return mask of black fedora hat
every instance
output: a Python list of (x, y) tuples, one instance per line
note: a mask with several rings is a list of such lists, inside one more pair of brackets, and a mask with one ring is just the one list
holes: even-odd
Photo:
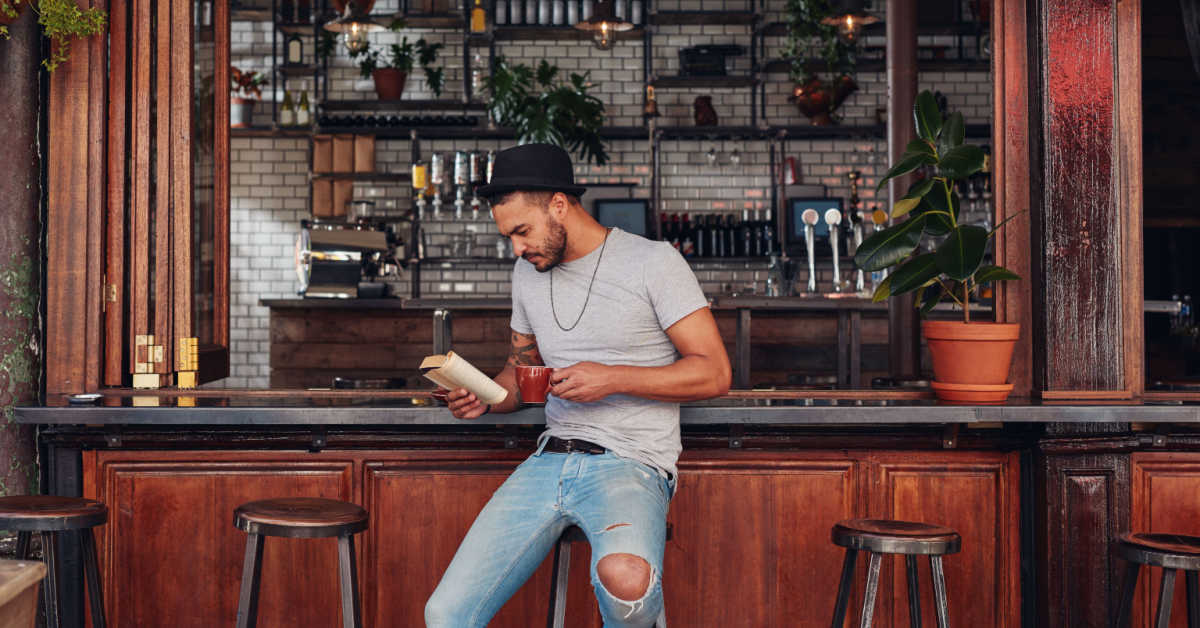
[(556, 191), (579, 197), (586, 191), (586, 187), (575, 184), (570, 156), (565, 150), (552, 144), (533, 143), (516, 146), (496, 153), (490, 182), (477, 188), (476, 193), (481, 196), (488, 197), (511, 191)]

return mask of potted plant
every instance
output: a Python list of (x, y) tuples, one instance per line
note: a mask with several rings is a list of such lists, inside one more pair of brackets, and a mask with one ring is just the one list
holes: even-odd
[(552, 143), (577, 154), (581, 159), (603, 165), (609, 160), (606, 149), (599, 132), (604, 122), (604, 103), (589, 92), (592, 86), (586, 74), (571, 74), (566, 82), (559, 80), (557, 67), (542, 59), (536, 70), (524, 64), (510, 64), (502, 57), (497, 57), (493, 74), (486, 82), (490, 93), (489, 114), (497, 124), (513, 129), (519, 141), (523, 143), (540, 142)]
[[(991, 229), (958, 222), (960, 200), (956, 184), (984, 168), (985, 155), (979, 147), (964, 143), (965, 127), (962, 115), (956, 112), (944, 121), (931, 91), (925, 90), (918, 96), (914, 109), (918, 137), (909, 143), (905, 153), (880, 181), (877, 189), (890, 179), (921, 169), (932, 170), (932, 175), (916, 182), (892, 208), (891, 219), (904, 221), (872, 235), (860, 245), (854, 258), (858, 267), (870, 272), (893, 269), (874, 292), (874, 301), (914, 291), (922, 316), (946, 298), (962, 307), (962, 321), (923, 321), (922, 330), (930, 351), (934, 373), (933, 388), (940, 398), (961, 401), (1004, 401), (1013, 386), (1007, 382), (1013, 347), (1020, 331), (1017, 324), (972, 321), (969, 304), (982, 285), (997, 281), (1020, 279), (1015, 273), (999, 266), (984, 264), (988, 242), (1004, 222)], [(914, 254), (924, 239), (933, 251)]]
[(42, 62), (47, 71), (53, 71), (69, 57), (72, 39), (88, 37), (102, 32), (107, 20), (106, 12), (98, 8), (81, 9), (73, 0), (39, 0), (35, 3), (31, 0), (0, 0), (0, 37), (8, 38), (9, 34), (7, 26), (16, 20), (25, 5), (29, 4), (38, 17), (38, 22), (45, 36), (51, 40), (50, 55)]
[(801, 113), (808, 117), (814, 125), (829, 125), (835, 123), (834, 113), (844, 100), (858, 88), (853, 76), (856, 62), (856, 44), (838, 37), (837, 27), (821, 21), (833, 14), (830, 0), (787, 0), (786, 5), (788, 43), (782, 56), (790, 62), (789, 77), (795, 84), (790, 100), (796, 104)]
[[(402, 96), (408, 75), (418, 63), (424, 73), (427, 84), (435, 96), (440, 96), (444, 85), (444, 69), (432, 67), (437, 59), (438, 51), (443, 47), (443, 43), (429, 43), (423, 38), (413, 43), (405, 36), (400, 43), (388, 45), (388, 58), (385, 62), (379, 49), (369, 47), (356, 56), (362, 78), (373, 78), (377, 95), (380, 100), (399, 100)], [(391, 30), (398, 30), (402, 24), (393, 23)]]
[(235, 67), (230, 67), (232, 97), (230, 111), (232, 128), (245, 128), (251, 126), (254, 105), (261, 97), (261, 87), (267, 83), (266, 77), (255, 71), (244, 72)]

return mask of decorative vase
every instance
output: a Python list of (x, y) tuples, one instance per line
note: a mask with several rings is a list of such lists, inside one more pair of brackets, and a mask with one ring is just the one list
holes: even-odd
[(922, 321), (922, 331), (930, 352), (934, 374), (933, 388), (938, 398), (950, 401), (1003, 402), (1014, 387), (1007, 382), (1015, 343), (1019, 336), (1019, 324), (1009, 323), (946, 321)]
[(254, 106), (257, 101), (240, 97), (232, 97), (230, 109), (230, 124), (232, 128), (246, 128), (252, 126), (252, 118)]
[(372, 71), (372, 75), (377, 95), (380, 100), (400, 100), (403, 93), (407, 77), (407, 72), (393, 68), (380, 68)]
[(836, 80), (832, 89), (819, 79), (815, 78), (804, 84), (795, 87), (790, 101), (796, 104), (800, 112), (810, 118), (812, 125), (830, 125), (835, 124), (830, 114), (839, 107), (850, 94), (857, 90), (857, 84), (851, 77), (843, 75)]

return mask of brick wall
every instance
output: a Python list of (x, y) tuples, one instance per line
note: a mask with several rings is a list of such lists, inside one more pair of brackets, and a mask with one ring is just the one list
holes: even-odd
[[(231, 275), (231, 376), (216, 385), (239, 387), (266, 387), (269, 383), (268, 309), (258, 305), (260, 299), (294, 297), (298, 286), (292, 252), (300, 221), (309, 216), (309, 140), (283, 137), (237, 137), (232, 140)], [(695, 140), (662, 141), (662, 211), (698, 215), (767, 209), (770, 197), (768, 143), (763, 140)], [(611, 51), (601, 52), (585, 42), (501, 42), (496, 51), (514, 61), (534, 64), (543, 57), (557, 64), (563, 72), (589, 72), (612, 126), (641, 125), (643, 44), (639, 41), (618, 42)], [(796, 159), (801, 183), (824, 185), (828, 196), (849, 198), (848, 171), (859, 170), (863, 176), (859, 192), (864, 209), (878, 204), (873, 187), (887, 166), (885, 138), (789, 140), (786, 155)], [(512, 259), (466, 263), (428, 264), (422, 267), (421, 288), (423, 296), (506, 296)], [(988, 124), (991, 119), (991, 78), (988, 72), (922, 72), (919, 87), (942, 91), (952, 111), (961, 111), (969, 124)], [(657, 26), (651, 53), (656, 75), (677, 75), (680, 47), (712, 43), (749, 43), (749, 26)], [(648, 198), (649, 146), (646, 140), (621, 140), (608, 143), (611, 161), (607, 166), (577, 165), (577, 179), (588, 183), (620, 180), (638, 184), (629, 191), (634, 198)], [(425, 221), (430, 256), (447, 256), (454, 234), (474, 233), (473, 256), (495, 256), (498, 233), (485, 212), (477, 219), (454, 220), (451, 197), (438, 218)], [(693, 265), (704, 288), (709, 294), (763, 290), (767, 272), (765, 262), (716, 263), (705, 261)], [(232, 64), (244, 70), (270, 71), (272, 24), (265, 22), (235, 22), (232, 27)], [(882, 71), (858, 72), (859, 88), (840, 109), (843, 125), (871, 125), (886, 102), (886, 77)], [(329, 78), (330, 99), (375, 99), (371, 79), (362, 79), (339, 43)], [(446, 99), (462, 98), (461, 34), (408, 28), (403, 35), (446, 43), (440, 59), (446, 70)], [(766, 119), (759, 124), (806, 125), (807, 121), (786, 100), (792, 88), (786, 73), (766, 74)], [(750, 89), (702, 89), (712, 97), (722, 125), (750, 125)], [(692, 102), (701, 89), (659, 89), (657, 93), (662, 125), (692, 125)], [(380, 212), (403, 212), (412, 207), (407, 186), (357, 182), (354, 197), (374, 199)], [(410, 142), (380, 139), (376, 144), (378, 172), (409, 172)], [(491, 140), (423, 141), (422, 153), (502, 149), (512, 142)], [(749, 6), (736, 0), (680, 0), (656, 4), (659, 10), (744, 10)], [(406, 86), (405, 98), (433, 98), (418, 71)], [(412, 290), (408, 271), (391, 280), (391, 291), (405, 296)], [(786, 38), (769, 36), (765, 42), (767, 58), (779, 57)], [(782, 0), (768, 0), (766, 22), (781, 20)], [(749, 72), (750, 56), (732, 57), (731, 74)], [(312, 79), (290, 78), (287, 89), (313, 91)], [(921, 37), (921, 45), (954, 46), (953, 37)], [(255, 124), (270, 125), (271, 109), (265, 102), (255, 114)], [(386, 32), (371, 35), (373, 43), (397, 42), (402, 35)], [(375, 13), (396, 11), (396, 0), (378, 0)], [(283, 99), (278, 85), (264, 91), (265, 98)], [(865, 46), (883, 46), (882, 37), (867, 37)], [(312, 59), (312, 37), (305, 38), (305, 54)], [(827, 283), (831, 270), (822, 265), (820, 280)]]

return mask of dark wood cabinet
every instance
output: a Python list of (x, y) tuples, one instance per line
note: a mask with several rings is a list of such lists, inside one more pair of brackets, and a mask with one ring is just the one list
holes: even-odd
[[(1170, 453), (1145, 452), (1132, 454), (1130, 465), (1131, 504), (1130, 531), (1143, 532), (1175, 533), (1200, 536), (1200, 453), (1192, 452)], [(1151, 625), (1159, 590), (1161, 569), (1143, 567), (1140, 577), (1132, 615), (1135, 625)], [(1186, 627), (1187, 610), (1181, 584), (1176, 589), (1171, 626)], [(1124, 562), (1114, 558), (1117, 568), (1124, 568)]]
[[(215, 626), (234, 621), (245, 536), (232, 525), (232, 510), (242, 502), (274, 496), (316, 495), (361, 503), (371, 514), (370, 528), (357, 539), (364, 615), (368, 626), (423, 626), (423, 606), (480, 508), (527, 453), (510, 450), (356, 451), (295, 451), (89, 451), (84, 454), (84, 494), (107, 502), (113, 519), (98, 532), (106, 600), (113, 625)], [(686, 452), (680, 464), (680, 486), (669, 513), (674, 532), (665, 554), (666, 601), (670, 625), (760, 628), (828, 625), (843, 552), (828, 539), (832, 524), (843, 518), (880, 515), (954, 525), (964, 536), (964, 552), (946, 559), (952, 621), (958, 625), (1016, 626), (1019, 615), (1017, 533), (1016, 454), (982, 452), (757, 451), (703, 450)], [(338, 592), (333, 541), (269, 539), (265, 551), (261, 609), (262, 625), (337, 625)], [(526, 628), (545, 622), (550, 576), (548, 559), (490, 625), (497, 627)], [(568, 625), (578, 628), (601, 628), (591, 590), (586, 547), (577, 548), (572, 565)], [(896, 562), (884, 584), (879, 623), (906, 623), (902, 563)]]

